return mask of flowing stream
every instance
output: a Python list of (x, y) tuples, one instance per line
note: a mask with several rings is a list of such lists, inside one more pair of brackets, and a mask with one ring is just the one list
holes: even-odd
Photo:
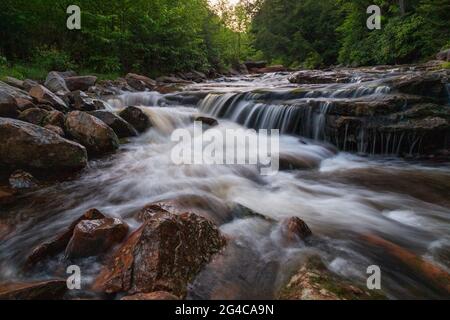
[[(147, 204), (161, 200), (183, 199), (186, 206), (214, 221), (231, 240), (221, 265), (207, 266), (190, 286), (188, 297), (194, 299), (207, 298), (270, 299), (292, 273), (305, 255), (313, 252), (320, 255), (332, 271), (363, 286), (366, 282), (368, 265), (381, 266), (383, 291), (389, 298), (449, 298), (424, 277), (404, 267), (364, 242), (361, 235), (376, 234), (403, 247), (448, 272), (450, 268), (450, 169), (449, 165), (405, 161), (392, 155), (401, 141), (383, 141), (389, 151), (383, 156), (370, 155), (370, 146), (359, 145), (359, 151), (367, 154), (339, 152), (327, 142), (333, 142), (323, 128), (330, 101), (366, 96), (374, 100), (389, 93), (389, 88), (377, 79), (360, 84), (357, 77), (350, 84), (312, 85), (299, 95), (298, 87), (288, 83), (286, 74), (269, 74), (264, 76), (227, 78), (187, 87), (181, 92), (163, 95), (155, 92), (127, 93), (107, 100), (115, 110), (127, 105), (142, 105), (154, 125), (149, 131), (123, 145), (117, 154), (91, 162), (89, 167), (73, 180), (56, 184), (22, 196), (17, 205), (2, 214), (2, 218), (14, 227), (14, 231), (0, 242), (0, 280), (7, 281), (14, 279), (40, 279), (64, 272), (67, 262), (60, 256), (29, 274), (21, 273), (21, 264), (31, 248), (53, 236), (88, 209), (95, 208), (107, 214), (123, 218), (133, 228), (139, 227), (132, 215)], [(301, 170), (282, 171), (272, 176), (262, 176), (254, 165), (175, 165), (171, 160), (172, 142), (169, 135), (177, 128), (192, 128), (193, 118), (203, 114), (219, 118), (219, 130), (244, 127), (252, 128), (281, 129), (280, 150), (307, 165)], [(280, 220), (294, 216), (301, 217), (315, 234), (309, 242), (286, 245), (280, 238)], [(97, 274), (101, 263), (93, 257), (79, 261), (86, 284)], [(309, 108), (315, 101), (319, 108)], [(339, 150), (346, 150), (345, 145), (338, 145)], [(247, 208), (258, 214), (247, 214)]]

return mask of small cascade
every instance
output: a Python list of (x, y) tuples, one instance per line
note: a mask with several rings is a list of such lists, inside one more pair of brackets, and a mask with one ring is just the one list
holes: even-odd
[(127, 106), (135, 106), (139, 105), (146, 106), (161, 106), (162, 103), (164, 103), (164, 96), (157, 92), (138, 92), (134, 93), (126, 93), (107, 100), (107, 103), (111, 105), (115, 109), (121, 109)]

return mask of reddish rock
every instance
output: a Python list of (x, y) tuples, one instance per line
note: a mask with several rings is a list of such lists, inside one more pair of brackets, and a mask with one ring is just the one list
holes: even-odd
[(34, 248), (30, 255), (28, 257), (25, 264), (25, 268), (27, 269), (32, 267), (39, 262), (49, 257), (56, 255), (64, 250), (71, 239), (75, 228), (79, 223), (85, 220), (93, 220), (104, 219), (105, 217), (101, 212), (95, 209), (89, 210), (79, 218), (72, 223), (67, 229), (55, 237), (50, 240), (43, 243)]
[(34, 124), (39, 126), (43, 125), (44, 120), (47, 116), (49, 112), (45, 110), (40, 108), (31, 108), (21, 112), (21, 113), (18, 118), (19, 120)]
[(111, 112), (102, 110), (94, 111), (89, 113), (97, 118), (101, 120), (110, 127), (111, 127), (119, 138), (124, 138), (128, 137), (137, 136), (138, 134), (134, 127), (119, 116)]
[(18, 283), (0, 284), (0, 300), (53, 300), (62, 299), (67, 290), (67, 286), (66, 281), (62, 280), (51, 280), (47, 281), (27, 283)]
[(70, 91), (74, 91), (79, 90), (87, 91), (90, 87), (94, 86), (97, 80), (97, 77), (93, 76), (74, 76), (72, 77), (66, 77), (65, 80), (67, 87)]
[(109, 293), (126, 292), (131, 295), (138, 293), (151, 292), (160, 290), (170, 292), (181, 297), (185, 295), (187, 285), (210, 259), (216, 253), (225, 245), (225, 240), (218, 230), (210, 221), (191, 213), (176, 215), (161, 211), (148, 220), (136, 231), (132, 234), (97, 278), (93, 286), (94, 290)]
[(53, 93), (48, 89), (41, 85), (37, 85), (37, 86), (32, 87), (29, 92), (30, 96), (31, 96), (37, 100), (39, 104), (45, 104), (49, 103), (51, 105), (56, 109), (62, 111), (64, 111), (68, 109), (68, 107), (64, 101)]
[(293, 217), (283, 221), (281, 224), (281, 228), (283, 237), (288, 243), (294, 243), (299, 241), (297, 240), (304, 240), (308, 237), (312, 235), (312, 232), (306, 223), (301, 219), (297, 217)]
[(43, 121), (43, 125), (50, 125), (62, 128), (64, 128), (65, 117), (63, 113), (59, 111), (53, 110), (55, 111), (49, 111), (47, 114), (47, 115)]
[(178, 300), (180, 299), (176, 296), (170, 293), (163, 291), (154, 291), (156, 292), (146, 293), (142, 293), (130, 296), (126, 296), (120, 299), (123, 300), (127, 301), (138, 300), (161, 300), (159, 301), (166, 300)]
[(20, 111), (24, 111), (28, 109), (35, 108), (36, 108), (36, 106), (32, 101), (22, 98), (15, 98), (15, 103)]
[(150, 128), (151, 125), (149, 117), (139, 108), (131, 106), (126, 108), (119, 113), (119, 116), (129, 123), (139, 132), (143, 132)]
[(113, 246), (121, 242), (126, 236), (128, 232), (128, 226), (122, 221), (119, 218), (107, 218), (96, 220), (84, 220), (78, 223), (74, 229), (72, 237), (66, 249), (66, 257), (71, 258), (78, 258), (98, 255), (105, 252)]
[(66, 136), (65, 135), (64, 130), (60, 127), (52, 125), (45, 125), (44, 128), (53, 132), (57, 134), (62, 137)]
[(28, 189), (38, 187), (39, 183), (31, 174), (22, 170), (15, 170), (17, 171), (13, 172), (9, 178), (9, 182), (11, 187), (15, 189)]
[(14, 202), (17, 191), (9, 187), (0, 187), (0, 205), (5, 205), (10, 204), (13, 202)]

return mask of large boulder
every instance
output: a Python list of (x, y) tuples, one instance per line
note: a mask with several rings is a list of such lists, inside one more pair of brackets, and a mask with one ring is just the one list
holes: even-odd
[(142, 90), (148, 89), (153, 90), (156, 85), (156, 81), (149, 78), (145, 76), (132, 73), (128, 73), (125, 78), (128, 84), (129, 85), (133, 88), (139, 91), (144, 91)]
[(112, 112), (99, 110), (100, 111), (95, 111), (89, 113), (97, 118), (101, 120), (110, 127), (111, 127), (119, 138), (124, 138), (128, 137), (137, 136), (138, 132), (134, 127), (122, 118)]
[(0, 163), (9, 167), (15, 167), (50, 170), (54, 172), (81, 169), (87, 165), (87, 156), (86, 149), (79, 144), (62, 138), (54, 133), (41, 127), (18, 120), (4, 118), (0, 118)]
[(143, 132), (150, 128), (151, 127), (151, 123), (149, 118), (140, 108), (132, 106), (126, 108), (119, 113), (119, 116), (129, 123), (139, 132)]
[(0, 284), (0, 300), (57, 300), (62, 299), (67, 290), (67, 284), (65, 280), (48, 280), (44, 281), (27, 283), (16, 283)]
[(100, 110), (105, 109), (105, 103), (100, 100), (91, 98), (84, 92), (79, 90), (70, 93), (66, 96), (73, 108), (77, 110), (84, 111), (89, 111)]
[(39, 108), (30, 108), (20, 113), (18, 119), (26, 122), (41, 126), (43, 126), (44, 120), (49, 114), (49, 111)]
[(352, 74), (350, 72), (338, 71), (332, 71), (310, 70), (303, 70), (297, 72), (290, 76), (288, 80), (292, 83), (301, 84), (320, 84), (343, 83), (347, 83), (351, 82), (352, 78)]
[(67, 115), (65, 123), (66, 132), (75, 139), (85, 146), (89, 153), (96, 155), (100, 155), (115, 151), (119, 146), (119, 141), (117, 136), (112, 129), (99, 119), (87, 113), (79, 111), (73, 111)]
[(446, 85), (447, 81), (448, 81), (447, 77), (444, 73), (436, 72), (427, 72), (429, 73), (409, 74), (403, 75), (392, 79), (392, 80), (387, 81), (387, 84), (393, 87), (393, 89), (402, 93), (417, 95), (428, 97), (445, 102), (447, 102), (448, 96)]
[(63, 251), (65, 249), (72, 238), (74, 230), (79, 223), (88, 220), (98, 220), (106, 218), (101, 212), (95, 209), (91, 209), (86, 212), (80, 217), (74, 221), (64, 230), (49, 240), (42, 243), (35, 247), (27, 257), (25, 265), (25, 269), (31, 268), (38, 263), (43, 260), (56, 255)]
[(57, 72), (51, 71), (47, 76), (44, 86), (54, 93), (61, 94), (61, 95), (65, 94), (69, 92), (69, 90), (63, 77)]
[(15, 118), (19, 116), (20, 111), (16, 103), (14, 98), (9, 94), (7, 93), (2, 93), (0, 90), (0, 117)]
[(85, 220), (78, 223), (74, 229), (72, 237), (66, 249), (66, 257), (71, 258), (79, 258), (98, 255), (105, 252), (113, 246), (121, 242), (126, 236), (128, 232), (128, 227), (121, 219), (107, 217), (106, 218), (95, 220)]
[(24, 90), (24, 81), (17, 79), (16, 78), (7, 76), (6, 78), (5, 76), (4, 82), (7, 83), (7, 84), (17, 88), (20, 89)]
[(39, 104), (49, 104), (56, 109), (62, 111), (67, 111), (68, 107), (64, 101), (45, 87), (41, 85), (37, 85), (37, 86), (32, 87), (29, 92), (30, 96), (31, 96), (37, 100)]
[(213, 223), (201, 217), (191, 213), (186, 213), (179, 215), (166, 212), (161, 212), (149, 217), (138, 230), (134, 232), (116, 253), (110, 262), (103, 270), (95, 282), (93, 288), (98, 291), (113, 293), (126, 292), (131, 295), (138, 293), (144, 293), (156, 291), (166, 291), (180, 297), (185, 296), (187, 285), (210, 260), (213, 254), (217, 253), (225, 244), (225, 240)]
[(93, 76), (74, 76), (70, 77), (65, 77), (65, 82), (67, 86), (70, 91), (74, 91), (78, 90), (87, 91), (90, 87), (94, 86), (97, 81), (97, 77)]

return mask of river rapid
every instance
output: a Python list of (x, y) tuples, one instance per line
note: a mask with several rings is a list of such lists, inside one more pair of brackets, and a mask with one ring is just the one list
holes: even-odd
[[(154, 126), (146, 133), (123, 144), (117, 154), (90, 162), (89, 168), (73, 179), (23, 195), (16, 205), (2, 215), (15, 230), (0, 243), (0, 280), (49, 278), (61, 273), (69, 263), (59, 256), (26, 275), (20, 269), (30, 249), (53, 236), (88, 209), (96, 208), (107, 214), (122, 218), (134, 229), (139, 225), (131, 216), (148, 203), (180, 198), (188, 209), (212, 220), (231, 241), (220, 266), (207, 266), (189, 287), (188, 299), (234, 298), (239, 299), (272, 299), (306, 255), (316, 253), (320, 255), (331, 271), (365, 287), (368, 265), (378, 265), (382, 269), (382, 292), (392, 299), (419, 298), (449, 298), (422, 275), (414, 272), (363, 240), (365, 235), (375, 234), (408, 250), (446, 271), (450, 272), (450, 166), (446, 163), (405, 160), (395, 156), (399, 139), (381, 142), (386, 146), (383, 154), (372, 154), (370, 146), (361, 145), (356, 152), (346, 152), (345, 144), (340, 146), (324, 133), (325, 114), (330, 101), (363, 97), (376, 100), (389, 93), (390, 89), (380, 80), (391, 75), (382, 73), (374, 80), (361, 83), (357, 74), (351, 83), (306, 86), (307, 93), (297, 98), (298, 86), (288, 83), (286, 73), (228, 78), (186, 86), (179, 92), (164, 95), (154, 92), (127, 93), (106, 99), (114, 110), (130, 105), (142, 105)], [(171, 160), (171, 133), (178, 128), (192, 129), (194, 118), (199, 115), (213, 116), (219, 119), (218, 131), (233, 128), (280, 129), (280, 153), (295, 159), (304, 166), (295, 170), (281, 171), (273, 176), (262, 176), (255, 165), (175, 165)], [(280, 237), (280, 221), (293, 216), (303, 219), (315, 234), (307, 243), (285, 244)], [(76, 262), (82, 267), (84, 287), (97, 275), (102, 261), (90, 258)], [(318, 113), (298, 106), (314, 101), (322, 103)], [(86, 288), (82, 295), (92, 296)], [(411, 152), (416, 148), (411, 141)]]

